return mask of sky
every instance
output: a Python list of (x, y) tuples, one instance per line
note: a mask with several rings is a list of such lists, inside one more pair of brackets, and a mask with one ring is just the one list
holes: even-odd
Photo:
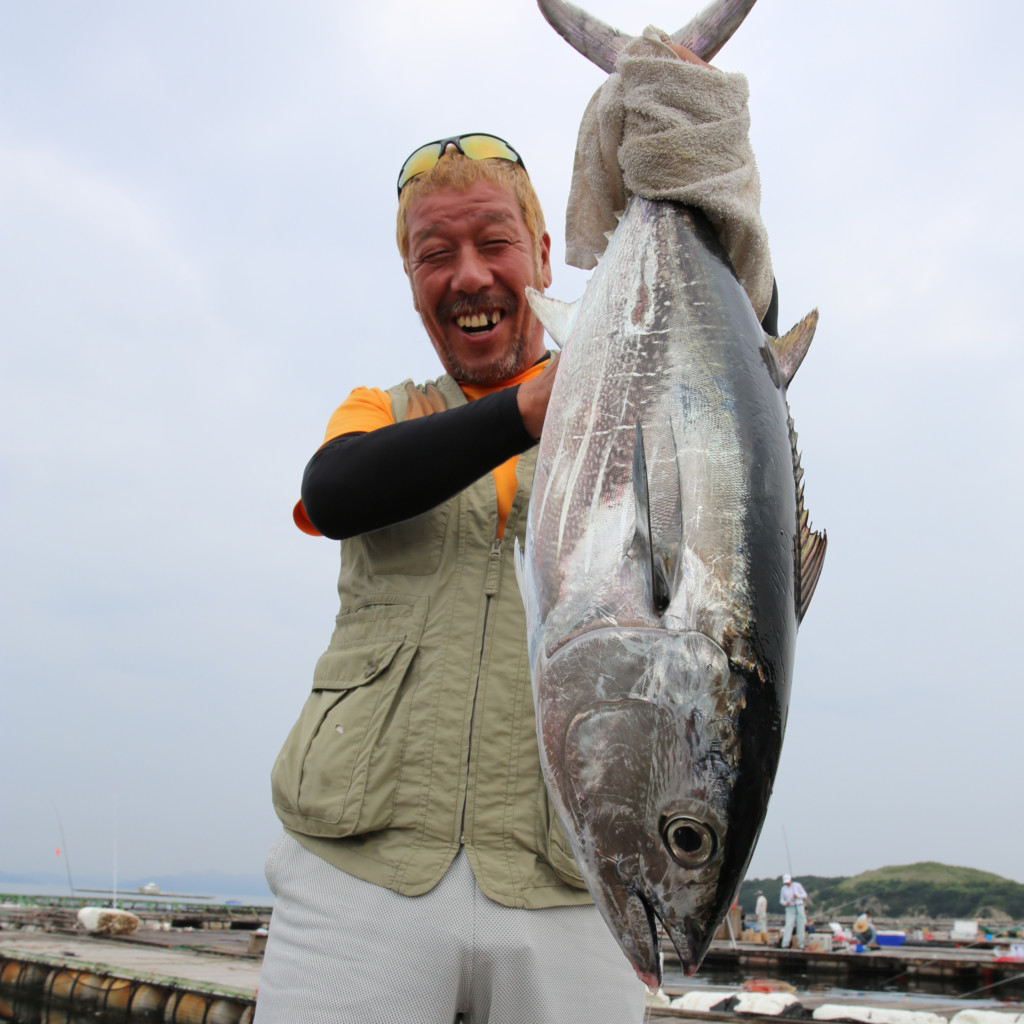
[[(270, 803), (269, 768), (304, 700), (336, 614), (337, 544), (303, 535), (290, 522), (303, 468), (333, 411), (353, 387), (435, 378), (441, 370), (413, 309), (394, 243), (395, 177), (406, 154), (427, 139), (486, 129), (519, 148), (544, 204), (553, 241), (554, 297), (575, 299), (588, 275), (564, 266), (564, 213), (579, 115), (604, 76), (554, 35), (530, 0), (381, 0), (363, 5), (313, 0), (0, 1), (0, 873), (64, 872), (61, 843), (77, 871), (155, 878), (188, 870), (257, 874), (279, 827)], [(714, 63), (750, 79), (752, 130), (785, 327), (819, 307), (818, 336), (790, 389), (812, 522), (830, 537), (824, 573), (800, 632), (787, 732), (776, 787), (749, 873), (840, 875), (926, 859), (978, 868), (1024, 882), (1024, 822), (1019, 795), (1022, 701), (1016, 650), (1021, 630), (1024, 352), (1015, 305), (1024, 250), (1021, 6), (993, 0), (964, 9), (945, 0), (762, 0)], [(680, 27), (698, 8), (665, 0), (590, 0), (588, 10), (626, 31)]]

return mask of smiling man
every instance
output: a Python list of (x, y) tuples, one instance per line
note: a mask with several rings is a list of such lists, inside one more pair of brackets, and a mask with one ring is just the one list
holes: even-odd
[(590, 1019), (641, 1020), (644, 991), (592, 904), (549, 804), (539, 764), (522, 603), (514, 580), (514, 536), (523, 542), (535, 454), (555, 370), (541, 328), (524, 296), (527, 285), (543, 291), (551, 282), (550, 243), (537, 198), (517, 152), (500, 139), (479, 134), (431, 143), (408, 158), (399, 181), (398, 241), (417, 310), (446, 374), (425, 386), (404, 382), (387, 390), (356, 388), (331, 418), (324, 443), (308, 464), (294, 519), (303, 530), (342, 540), (341, 609), (330, 645), (316, 666), (311, 694), (274, 767), (274, 805), (286, 828), (267, 860), (276, 901), (257, 1008), (257, 1021), (454, 1021), (555, 1023), (591, 1007)]
[[(330, 644), (316, 664), (311, 693), (271, 773), (274, 805), (285, 828), (267, 858), (267, 877), (276, 898), (256, 1011), (257, 1024), (352, 1021), (403, 1024), (554, 1024), (574, 1019), (621, 1024), (644, 1019), (644, 989), (594, 907), (550, 804), (539, 764), (523, 610), (513, 570), (514, 538), (523, 543), (535, 457), (556, 367), (524, 292), (551, 284), (550, 238), (519, 152), (496, 136), (479, 133), (430, 142), (411, 153), (398, 174), (397, 240), (416, 308), (445, 373), (434, 382), (354, 389), (331, 417), (323, 443), (306, 467), (294, 520), (305, 532), (341, 540), (340, 607)], [(623, 110), (642, 112), (652, 99), (694, 107), (680, 115), (696, 124), (709, 156), (681, 145), (677, 160), (656, 163), (675, 176), (671, 186), (714, 181), (725, 212), (715, 223), (749, 255), (760, 221), (745, 119), (745, 88), (681, 50), (652, 40), (653, 61), (635, 98), (597, 106), (591, 125), (613, 135), (625, 126), (623, 144), (580, 145), (600, 153), (624, 152), (633, 132)], [(771, 291), (770, 265), (753, 258), (737, 264), (756, 269), (758, 315)], [(661, 138), (662, 114), (639, 127)], [(601, 238), (600, 218), (579, 217)], [(577, 245), (589, 255), (596, 247), (586, 238)]]
[(549, 238), (545, 233), (535, 245), (511, 185), (480, 178), (460, 193), (447, 189), (426, 193), (406, 208), (408, 243), (406, 265), (413, 291), (414, 302), (437, 354), (448, 372), (463, 383), (486, 385), (504, 382), (544, 356), (543, 330), (521, 297), (527, 285), (541, 290), (550, 285)]

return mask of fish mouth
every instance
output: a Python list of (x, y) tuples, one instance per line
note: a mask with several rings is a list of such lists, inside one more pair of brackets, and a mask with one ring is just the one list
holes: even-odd
[(662, 978), (662, 961), (657, 923), (658, 919), (652, 902), (641, 889), (634, 886), (627, 891), (624, 908), (629, 924), (629, 935), (633, 941), (633, 951), (626, 950), (635, 972), (648, 988), (656, 990), (660, 987)]
[(656, 989), (661, 985), (663, 970), (659, 924), (675, 948), (684, 974), (688, 977), (696, 973), (702, 960), (701, 950), (702, 944), (694, 928), (688, 922), (681, 925), (667, 922), (657, 909), (657, 902), (640, 887), (634, 883), (627, 891), (624, 909), (629, 923), (629, 933), (633, 948), (626, 951), (636, 974), (649, 988)]

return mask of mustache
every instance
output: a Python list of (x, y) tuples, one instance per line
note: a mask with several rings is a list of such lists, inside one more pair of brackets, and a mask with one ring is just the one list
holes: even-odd
[(495, 309), (500, 309), (503, 313), (514, 314), (519, 309), (519, 302), (516, 296), (511, 294), (493, 296), (476, 294), (472, 295), (462, 296), (448, 302), (443, 302), (438, 305), (437, 312), (439, 319), (452, 319), (459, 316), (470, 316), (488, 312)]

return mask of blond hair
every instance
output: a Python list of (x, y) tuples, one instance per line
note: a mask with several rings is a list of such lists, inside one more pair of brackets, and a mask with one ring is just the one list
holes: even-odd
[(528, 176), (521, 164), (498, 158), (472, 160), (450, 146), (432, 169), (409, 180), (400, 193), (397, 217), (396, 240), (407, 274), (409, 270), (408, 254), (409, 240), (407, 218), (409, 207), (415, 199), (443, 189), (466, 190), (478, 181), (486, 181), (499, 186), (509, 185), (513, 188), (527, 227), (532, 238), (536, 265), (541, 267), (541, 240), (545, 232), (544, 218), (539, 201)]

